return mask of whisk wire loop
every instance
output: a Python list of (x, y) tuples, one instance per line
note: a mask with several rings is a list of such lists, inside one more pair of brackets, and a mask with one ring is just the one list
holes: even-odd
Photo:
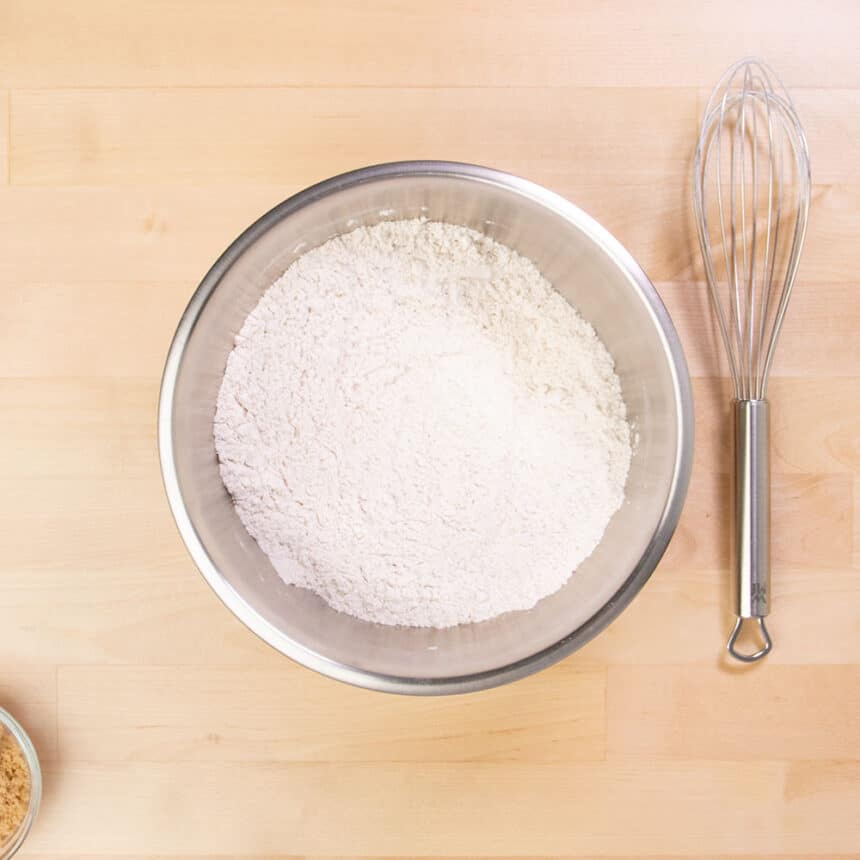
[[(733, 65), (718, 83), (707, 104), (695, 157), (694, 202), (706, 276), (737, 399), (764, 399), (777, 341), (796, 276), (808, 218), (811, 181), (807, 141), (790, 97), (775, 74), (761, 61), (750, 57)], [(795, 192), (795, 203), (786, 214), (786, 185)]]

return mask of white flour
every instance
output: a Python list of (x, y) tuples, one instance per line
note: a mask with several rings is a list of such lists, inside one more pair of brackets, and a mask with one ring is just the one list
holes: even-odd
[(214, 429), (222, 476), (242, 521), (286, 582), (312, 589), (338, 610), (384, 624), (445, 627), (530, 607), (562, 586), (598, 543), (613, 512), (620, 506), (631, 456), (629, 428), (612, 359), (594, 331), (552, 287), (531, 262), (486, 236), (459, 226), (417, 220), (388, 222), (339, 236), (299, 258), (267, 292), (245, 322), (230, 355), (218, 400)]

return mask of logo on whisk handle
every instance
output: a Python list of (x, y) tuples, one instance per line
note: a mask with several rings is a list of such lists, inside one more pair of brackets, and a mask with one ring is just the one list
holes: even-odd
[(769, 598), (767, 584), (765, 583), (756, 582), (751, 584), (750, 596), (752, 605), (755, 611), (754, 615), (767, 615), (769, 608)]

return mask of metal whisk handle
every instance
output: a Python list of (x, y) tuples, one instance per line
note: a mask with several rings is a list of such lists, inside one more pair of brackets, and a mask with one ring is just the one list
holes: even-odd
[[(772, 644), (764, 620), (770, 609), (770, 479), (769, 456), (769, 403), (765, 400), (734, 400), (735, 474), (734, 490), (735, 502), (735, 535), (734, 558), (736, 577), (735, 605), (737, 621), (727, 646), (729, 653), (734, 657), (745, 662), (752, 662), (762, 658), (771, 650)], [(756, 619), (763, 643), (758, 651), (747, 654), (737, 650), (737, 640), (745, 619)]]

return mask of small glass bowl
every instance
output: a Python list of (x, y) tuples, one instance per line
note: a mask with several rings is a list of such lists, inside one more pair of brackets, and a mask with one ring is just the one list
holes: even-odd
[(28, 811), (18, 827), (6, 841), (0, 844), (0, 860), (7, 860), (16, 854), (29, 832), (36, 817), (41, 800), (42, 782), (40, 765), (35, 748), (29, 737), (21, 725), (6, 711), (0, 706), (0, 728), (8, 731), (22, 750), (30, 772), (30, 793)]

